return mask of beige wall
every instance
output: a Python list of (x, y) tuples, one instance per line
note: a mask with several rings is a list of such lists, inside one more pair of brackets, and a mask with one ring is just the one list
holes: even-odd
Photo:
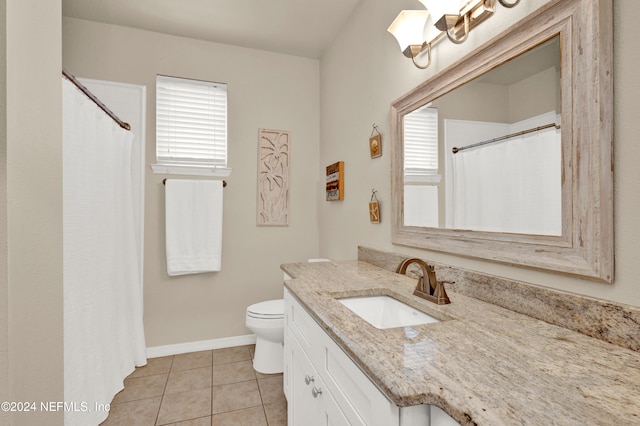
[[(345, 200), (341, 202), (320, 202), (320, 255), (337, 259), (352, 259), (357, 256), (356, 244), (418, 256), (443, 263), (582, 294), (640, 306), (640, 270), (637, 266), (637, 259), (640, 254), (640, 182), (637, 171), (640, 149), (637, 139), (640, 129), (640, 106), (637, 101), (640, 83), (634, 73), (640, 65), (638, 51), (633, 42), (640, 34), (633, 17), (640, 13), (640, 2), (614, 2), (614, 54), (615, 202), (616, 278), (613, 286), (579, 279), (391, 244), (390, 205), (390, 103), (458, 58), (487, 41), (509, 25), (544, 4), (547, 0), (521, 2), (516, 8), (508, 10), (497, 4), (495, 15), (474, 30), (463, 45), (454, 45), (446, 40), (435, 47), (432, 66), (426, 70), (418, 70), (401, 54), (395, 41), (385, 30), (401, 9), (415, 9), (416, 3), (410, 0), (367, 0), (359, 3), (347, 24), (321, 62), (321, 140), (320, 175), (324, 166), (336, 161), (345, 161)], [(372, 123), (377, 123), (382, 134), (383, 157), (371, 160), (366, 146)], [(381, 206), (382, 224), (370, 224), (366, 208), (373, 187), (378, 191), (377, 196)]]
[[(63, 19), (63, 64), (72, 74), (82, 77), (147, 85), (147, 147), (146, 164), (144, 304), (147, 346), (151, 347), (251, 334), (245, 327), (245, 310), (248, 305), (264, 300), (282, 297), (282, 273), (279, 267), (281, 263), (304, 260), (318, 255), (317, 197), (318, 175), (309, 171), (318, 169), (319, 125), (319, 62), (314, 60), (201, 41), (68, 18)], [(222, 268), (221, 272), (169, 278), (166, 272), (164, 234), (164, 189), (161, 179), (172, 176), (153, 174), (148, 166), (155, 162), (155, 74), (161, 74), (229, 83), (228, 133), (229, 137), (228, 159), (233, 172), (224, 191), (224, 214)], [(289, 130), (291, 137), (291, 166), (290, 225), (286, 227), (256, 227), (257, 138), (259, 128)]]
[[(6, 193), (0, 193), (2, 210), (6, 208), (6, 220), (0, 218), (2, 240), (8, 250), (2, 249), (2, 284), (0, 290), (4, 305), (0, 305), (0, 323), (7, 324), (7, 335), (0, 334), (0, 351), (5, 345), (8, 349), (8, 374), (0, 375), (6, 400), (14, 401), (63, 401), (62, 240), (62, 138), (60, 69), (61, 65), (61, 0), (9, 0), (1, 4), (6, 7), (3, 23), (6, 27), (5, 78), (2, 91), (6, 91), (1, 108), (6, 117), (6, 128), (2, 131), (3, 146), (6, 150)], [(11, 425), (49, 425), (62, 424), (62, 412), (54, 413), (37, 412), (28, 414), (15, 412), (9, 419)]]
[[(1, 60), (0, 73), (0, 401), (5, 401), (9, 399), (10, 391), (9, 387), (8, 346), (8, 277), (7, 264), (8, 260), (7, 241), (7, 168), (6, 97), (6, 43), (0, 43), (0, 56)], [(6, 14), (6, 0), (0, 0), (0, 39), (6, 40), (7, 29)], [(8, 425), (8, 413), (0, 411), (0, 426)]]

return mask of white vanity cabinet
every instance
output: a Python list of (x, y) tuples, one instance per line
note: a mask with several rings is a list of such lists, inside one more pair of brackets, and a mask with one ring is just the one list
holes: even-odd
[(314, 426), (345, 425), (350, 424), (332, 396), (327, 390), (322, 380), (308, 358), (295, 339), (291, 339), (285, 346), (286, 354), (290, 361), (289, 367), (290, 381), (289, 395), (294, 396), (295, 402), (288, 405), (288, 417), (290, 425), (307, 425)]
[(432, 407), (425, 405), (402, 408), (398, 407), (384, 395), (315, 321), (291, 294), (285, 288), (284, 385), (284, 391), (288, 401), (288, 426), (322, 425), (403, 426), (441, 426), (458, 425), (455, 421), (438, 409), (440, 416), (446, 423), (435, 423), (429, 420)]

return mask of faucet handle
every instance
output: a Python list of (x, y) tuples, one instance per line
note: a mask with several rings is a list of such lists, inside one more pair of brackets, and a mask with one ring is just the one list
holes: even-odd
[(435, 297), (437, 305), (438, 304), (449, 304), (451, 303), (449, 298), (445, 290), (444, 283), (442, 282), (438, 282), (436, 286), (436, 288), (433, 295)]

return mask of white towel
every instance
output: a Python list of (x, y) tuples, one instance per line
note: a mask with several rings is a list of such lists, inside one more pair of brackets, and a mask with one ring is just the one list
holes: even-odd
[(167, 272), (171, 276), (216, 271), (221, 270), (222, 228), (222, 217), (223, 199), (222, 182), (218, 180), (168, 180), (165, 187)]

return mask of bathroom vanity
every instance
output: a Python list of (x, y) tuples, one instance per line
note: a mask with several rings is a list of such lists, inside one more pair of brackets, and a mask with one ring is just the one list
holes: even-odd
[[(611, 344), (447, 289), (452, 304), (437, 305), (413, 296), (416, 279), (391, 272), (363, 261), (347, 261), (312, 264), (285, 264), (281, 268), (294, 279), (285, 282), (285, 360), (284, 387), (289, 403), (289, 425), (306, 425), (313, 419), (319, 424), (396, 425), (438, 425), (587, 424), (637, 424), (640, 420), (640, 354), (636, 351)], [(340, 302), (343, 297), (386, 295), (440, 320), (432, 323), (380, 329), (373, 326)]]
[(288, 417), (290, 425), (309, 425), (311, 421), (316, 421), (318, 425), (409, 426), (450, 426), (459, 424), (438, 408), (427, 405), (420, 405), (400, 408), (390, 401), (313, 319), (286, 288), (284, 293), (285, 309), (285, 393), (288, 399)]

